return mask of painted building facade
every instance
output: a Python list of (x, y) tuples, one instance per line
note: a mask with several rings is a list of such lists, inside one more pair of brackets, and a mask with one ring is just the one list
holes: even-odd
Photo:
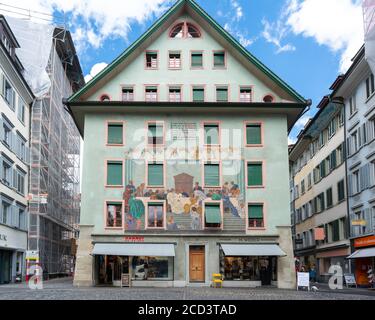
[(288, 194), (288, 154), (287, 133), (308, 103), (242, 47), (192, 0), (180, 0), (139, 39), (108, 67), (66, 102), (84, 139), (84, 150), (80, 234), (74, 283), (78, 286), (105, 285), (120, 285), (123, 274), (129, 275), (133, 286), (167, 286), (210, 285), (214, 273), (222, 273), (226, 286), (256, 286), (274, 284), (282, 288), (294, 288), (295, 279)]
[(353, 60), (353, 64), (346, 74), (341, 77), (334, 93), (335, 97), (341, 98), (345, 106), (347, 161), (348, 191), (348, 208), (350, 219), (350, 236), (353, 254), (351, 258), (356, 277), (357, 283), (363, 286), (369, 285), (369, 270), (374, 270), (375, 242), (375, 110), (374, 97), (375, 93), (374, 76), (365, 58), (365, 48), (362, 47)]
[(344, 109), (341, 104), (333, 102), (330, 96), (325, 96), (318, 106), (319, 111), (316, 116), (307, 123), (304, 129), (300, 134), (296, 143), (290, 151), (291, 172), (292, 179), (290, 184), (294, 186), (292, 194), (292, 205), (294, 217), (295, 232), (293, 235), (295, 247), (295, 255), (299, 259), (300, 267), (304, 266), (307, 271), (315, 267), (319, 281), (326, 281), (329, 277), (329, 268), (333, 265), (340, 265), (345, 273), (349, 273), (350, 267), (347, 258), (350, 254), (350, 241), (348, 240), (345, 165)]
[(25, 258), (27, 247), (28, 213), (27, 209), (28, 203), (27, 199), (29, 175), (30, 117), (30, 106), (33, 100), (33, 95), (22, 74), (23, 67), (15, 52), (19, 45), (5, 18), (0, 15), (0, 90), (1, 94), (0, 101), (0, 164), (1, 168), (0, 199), (0, 285), (17, 281), (22, 281), (25, 275)]

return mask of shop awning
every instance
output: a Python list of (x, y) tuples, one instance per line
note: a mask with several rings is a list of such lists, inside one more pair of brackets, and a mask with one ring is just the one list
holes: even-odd
[(282, 256), (286, 256), (285, 252), (283, 252), (279, 246), (275, 244), (220, 244), (226, 256)]
[(137, 244), (129, 243), (123, 244), (103, 243), (99, 243), (94, 245), (92, 255), (102, 255), (125, 256), (137, 256), (160, 257), (174, 257), (175, 253), (174, 244)]
[(348, 257), (346, 258), (349, 259), (353, 259), (364, 258), (375, 257), (375, 247), (373, 248), (361, 249), (356, 251), (351, 255)]

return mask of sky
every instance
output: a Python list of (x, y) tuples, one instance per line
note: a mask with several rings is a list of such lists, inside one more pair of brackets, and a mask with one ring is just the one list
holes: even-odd
[[(195, 0), (198, 4), (235, 37), (254, 55), (299, 93), (307, 99), (312, 99), (313, 103), (311, 110), (301, 117), (290, 134), (289, 143), (295, 142), (298, 134), (307, 122), (316, 112), (316, 106), (325, 95), (330, 93), (329, 88), (339, 74), (344, 73), (350, 66), (351, 60), (363, 44), (364, 34), (361, 0)], [(18, 15), (27, 13), (36, 21), (66, 25), (71, 31), (86, 80), (92, 78), (119, 55), (154, 23), (175, 1), (167, 0), (16, 0), (1, 0), (0, 13)], [(28, 12), (18, 8), (26, 8)]]

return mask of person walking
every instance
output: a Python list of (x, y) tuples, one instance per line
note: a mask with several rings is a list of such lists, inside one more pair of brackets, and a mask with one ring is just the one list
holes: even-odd
[(316, 280), (317, 276), (317, 272), (315, 268), (315, 265), (312, 265), (309, 272), (310, 277), (310, 281), (314, 283), (318, 282)]

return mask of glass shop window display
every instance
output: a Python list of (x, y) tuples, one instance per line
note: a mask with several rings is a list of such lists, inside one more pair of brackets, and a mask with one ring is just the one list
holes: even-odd
[(132, 262), (132, 279), (139, 281), (167, 280), (173, 280), (173, 257), (133, 257)]

